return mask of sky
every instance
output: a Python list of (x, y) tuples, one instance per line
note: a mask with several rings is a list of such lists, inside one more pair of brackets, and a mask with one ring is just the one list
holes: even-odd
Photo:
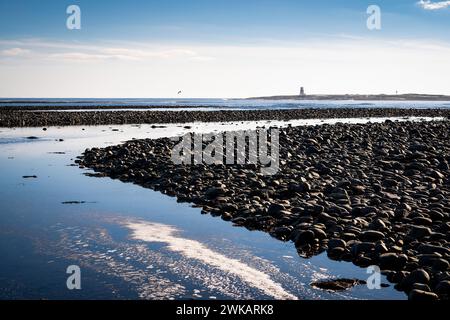
[[(224, 98), (297, 94), (300, 86), (304, 86), (307, 94), (384, 93), (413, 93), (450, 94), (450, 1), (412, 0), (348, 0), (344, 1), (328, 0), (307, 1), (299, 0), (137, 0), (120, 1), (104, 0), (0, 0), (0, 97), (33, 98), (89, 97), (94, 98), (142, 98), (175, 97), (181, 89), (181, 97), (204, 98)], [(80, 29), (67, 29), (67, 21), (71, 14), (65, 11), (73, 4), (81, 8)], [(366, 11), (371, 4), (380, 7), (380, 29), (368, 29), (367, 22), (371, 15)]]

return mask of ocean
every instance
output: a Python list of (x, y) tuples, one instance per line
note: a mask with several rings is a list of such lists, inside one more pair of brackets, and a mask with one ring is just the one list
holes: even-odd
[(187, 107), (193, 111), (197, 108), (217, 110), (224, 109), (254, 110), (275, 109), (327, 108), (432, 108), (450, 108), (450, 101), (377, 101), (333, 100), (274, 100), (252, 99), (216, 99), (194, 98), (137, 98), (131, 99), (127, 98), (121, 99), (69, 98), (48, 99), (36, 98), (19, 99), (11, 98), (4, 98), (0, 100), (0, 107), (11, 106), (36, 106), (44, 108), (47, 107), (77, 107), (81, 109), (87, 109), (98, 106), (107, 107), (118, 107), (122, 106), (125, 108), (134, 107), (138, 109), (141, 107), (161, 107), (180, 108)]

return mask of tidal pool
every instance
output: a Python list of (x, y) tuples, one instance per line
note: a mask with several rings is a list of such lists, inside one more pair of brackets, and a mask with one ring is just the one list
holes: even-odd
[[(135, 138), (155, 138), (181, 135), (189, 131), (206, 132), (256, 128), (270, 123), (263, 121), (248, 123), (211, 123), (173, 124), (154, 127), (149, 125), (86, 126), (35, 128), (0, 128), (0, 264), (0, 299), (406, 299), (405, 295), (391, 286), (376, 290), (360, 285), (343, 292), (331, 292), (311, 287), (309, 283), (322, 279), (345, 278), (367, 279), (370, 274), (350, 263), (331, 261), (323, 254), (307, 259), (299, 257), (293, 243), (276, 240), (266, 233), (239, 228), (218, 218), (200, 214), (201, 210), (149, 189), (107, 178), (93, 178), (83, 174), (91, 171), (81, 169), (74, 165), (74, 160), (87, 148), (107, 146)], [(78, 265), (81, 269), (81, 290), (68, 290), (66, 269), (70, 265)], [(270, 122), (271, 125), (307, 125), (348, 121), (344, 119), (327, 120), (299, 120), (287, 122)], [(367, 119), (352, 119), (351, 122), (367, 122)], [(386, 119), (370, 119), (370, 121), (383, 121)], [(393, 119), (403, 121), (416, 119)], [(387, 283), (383, 275), (382, 282)]]

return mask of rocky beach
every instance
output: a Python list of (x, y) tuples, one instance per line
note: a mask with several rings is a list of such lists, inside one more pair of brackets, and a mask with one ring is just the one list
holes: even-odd
[[(418, 122), (399, 122), (387, 121), (382, 123), (321, 125), (280, 128), (280, 170), (273, 176), (262, 176), (254, 165), (175, 165), (171, 159), (171, 151), (176, 142), (168, 138), (132, 140), (119, 145), (87, 149), (77, 162), (81, 167), (94, 169), (96, 176), (105, 176), (136, 184), (176, 197), (179, 202), (188, 202), (208, 213), (249, 229), (265, 231), (279, 240), (293, 242), (300, 256), (310, 257), (325, 251), (330, 259), (349, 261), (360, 267), (377, 265), (398, 290), (406, 292), (411, 300), (427, 300), (448, 299), (450, 291), (450, 168), (450, 124), (447, 119), (442, 121)], [(313, 110), (192, 112), (133, 112), (65, 113), (5, 111), (0, 113), (0, 125), (5, 126), (37, 126), (83, 124), (160, 123), (203, 121), (285, 120), (304, 118), (369, 117), (382, 116), (417, 116), (448, 117), (449, 110), (425, 109), (319, 109)]]
[[(369, 285), (358, 267), (379, 266), (384, 279), (380, 286), (386, 290), (388, 281), (396, 288), (369, 297), (404, 295), (413, 300), (448, 300), (450, 292), (450, 227), (449, 168), (450, 154), (448, 108), (428, 108), (352, 108), (342, 107), (282, 109), (224, 110), (212, 106), (200, 111), (194, 106), (160, 107), (168, 110), (151, 110), (156, 106), (90, 106), (87, 111), (76, 106), (54, 107), (22, 107), (12, 106), (0, 108), (0, 126), (7, 132), (19, 131), (14, 141), (55, 144), (46, 154), (63, 157), (67, 152), (72, 166), (89, 169), (81, 175), (90, 181), (99, 177), (110, 177), (126, 189), (130, 188), (119, 181), (132, 183), (175, 198), (181, 207), (185, 205), (198, 212), (223, 219), (212, 219), (248, 233), (245, 229), (261, 231), (272, 242), (288, 246), (298, 257), (296, 274), (304, 271), (307, 262), (318, 258), (333, 263), (334, 277), (311, 277), (305, 283), (306, 297), (311, 298), (317, 290), (335, 297)], [(221, 134), (234, 133), (239, 130), (269, 131), (276, 128), (279, 135), (279, 168), (275, 175), (263, 175), (260, 164), (175, 164), (170, 156), (178, 139), (169, 138), (200, 132)], [(74, 132), (87, 138), (94, 131), (100, 140), (88, 144), (72, 153), (58, 146), (71, 141), (72, 135), (59, 136), (58, 132)], [(83, 212), (83, 206), (106, 206), (95, 199), (61, 198), (57, 203), (71, 210)], [(174, 242), (174, 235), (168, 234), (163, 240), (159, 234), (141, 233), (135, 240)], [(39, 183), (45, 175), (34, 170), (21, 174), (23, 181)], [(157, 230), (139, 222), (134, 229)], [(334, 268), (347, 262), (344, 275)], [(211, 254), (211, 261), (231, 259)], [(190, 256), (190, 250), (181, 251), (174, 245), (173, 250)], [(190, 218), (185, 221), (177, 226), (182, 229)], [(210, 236), (205, 236), (205, 244), (212, 240)], [(126, 220), (121, 219), (114, 220), (120, 225)], [(117, 136), (111, 142), (108, 135)], [(195, 231), (199, 238), (203, 232)], [(87, 146), (82, 156), (75, 160)]]
[(0, 127), (29, 127), (83, 125), (136, 124), (151, 124), (201, 122), (253, 121), (264, 120), (275, 120), (286, 121), (296, 119), (315, 119), (348, 118), (389, 117), (450, 117), (450, 108), (433, 108), (421, 109), (413, 108), (407, 109), (395, 108), (313, 108), (282, 110), (230, 110), (208, 111), (134, 111), (130, 110), (124, 111), (100, 111), (87, 112), (81, 111), (65, 112), (37, 111), (32, 108), (23, 110), (19, 107), (1, 107), (0, 112)]
[(240, 0), (154, 1), (0, 1), (0, 109), (0, 304), (10, 305), (10, 300), (68, 301), (78, 309), (78, 301), (111, 301), (112, 308), (101, 305), (101, 314), (116, 307), (129, 315), (139, 307), (154, 314), (180, 318), (254, 318), (280, 319), (309, 314), (322, 317), (378, 315), (408, 318), (408, 312), (423, 319), (447, 311), (450, 287), (450, 0), (350, 1), (276, 1)]

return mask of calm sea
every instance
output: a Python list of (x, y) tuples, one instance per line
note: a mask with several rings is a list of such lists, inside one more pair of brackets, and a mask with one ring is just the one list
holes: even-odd
[(168, 107), (193, 107), (223, 109), (286, 109), (309, 108), (450, 108), (450, 101), (378, 101), (328, 100), (319, 101), (307, 100), (283, 100), (237, 99), (212, 99), (158, 98), (120, 99), (34, 99), (10, 99), (4, 98), (0, 100), (0, 107), (9, 106), (26, 106), (59, 107), (73, 107), (86, 108), (98, 106), (102, 106), (145, 107), (149, 106)]

